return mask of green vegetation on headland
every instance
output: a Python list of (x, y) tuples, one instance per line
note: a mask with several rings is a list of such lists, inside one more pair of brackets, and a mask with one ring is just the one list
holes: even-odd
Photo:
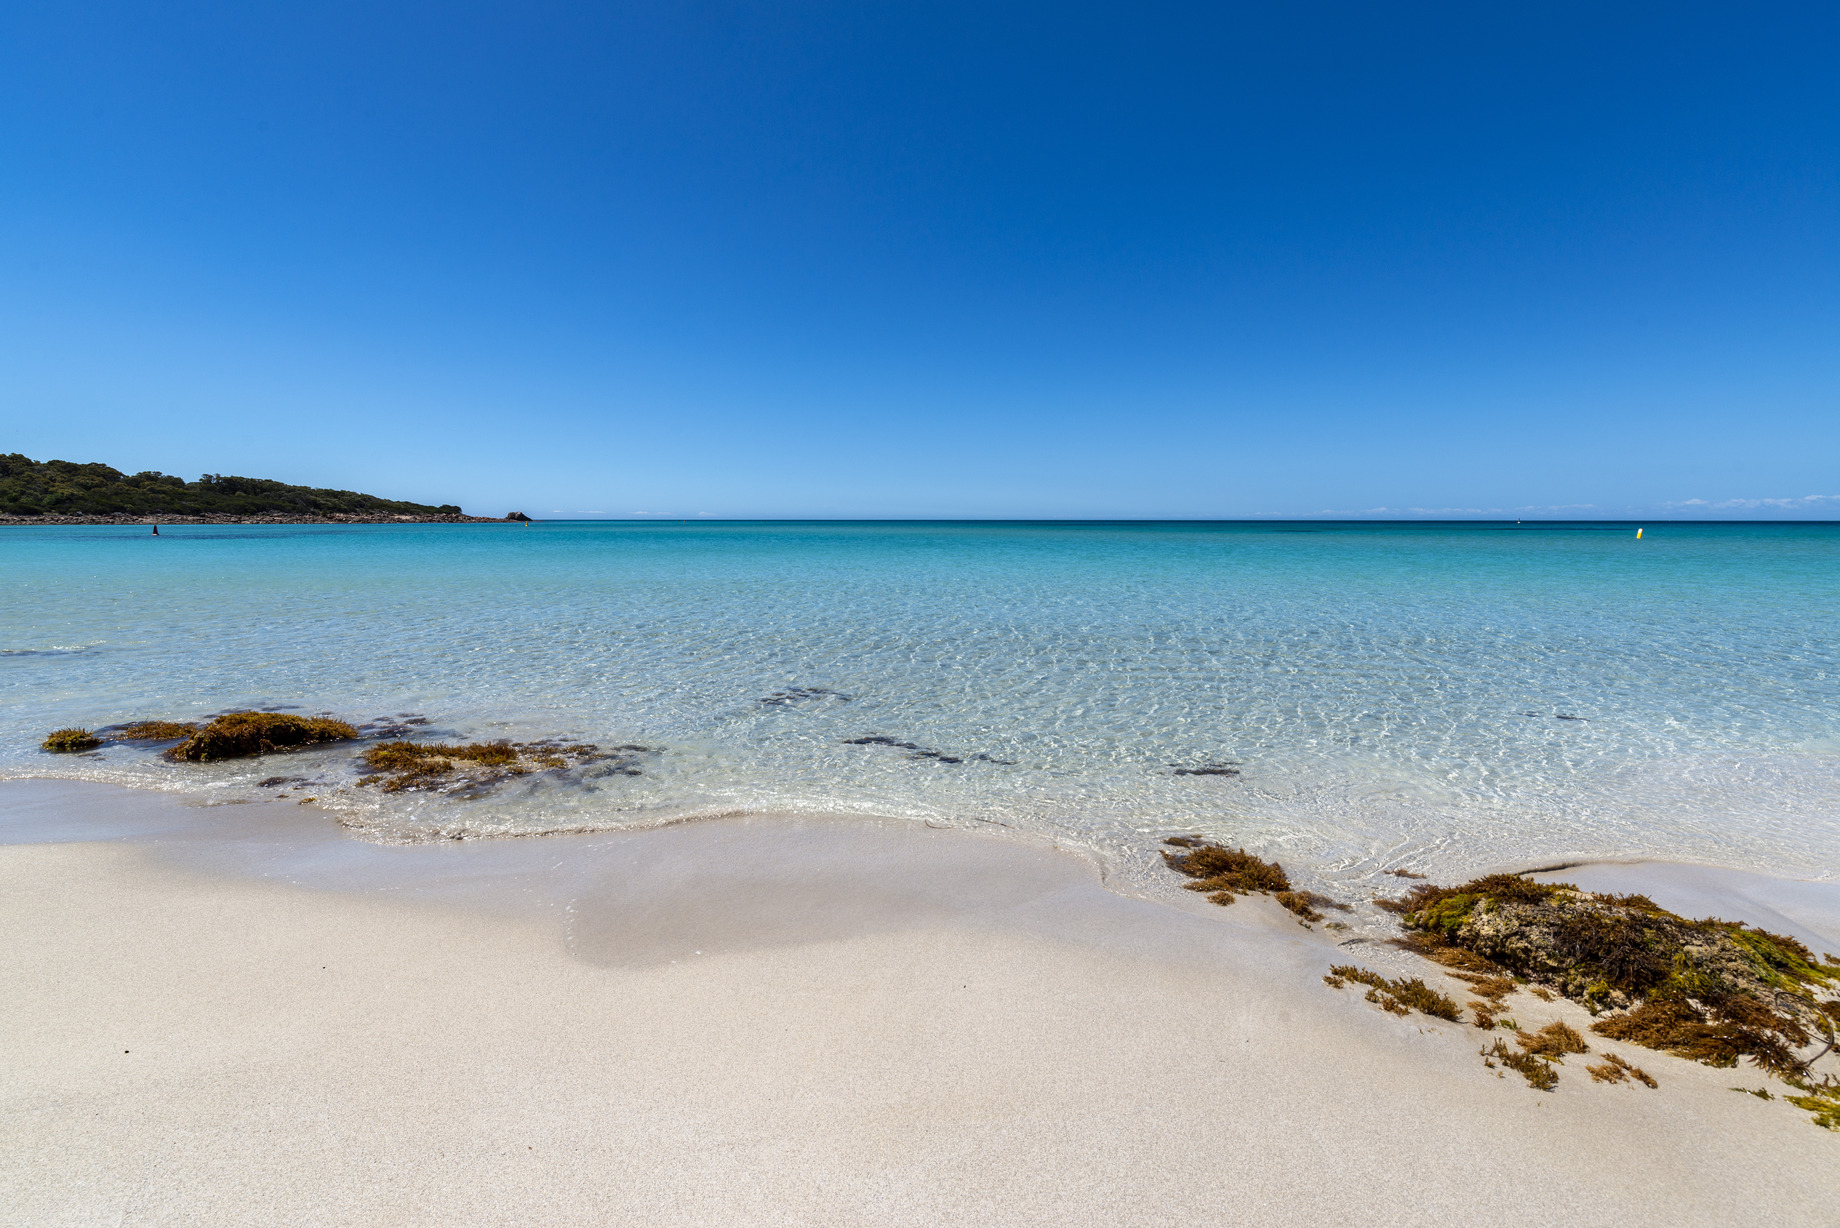
[(40, 463), (17, 453), (0, 455), (0, 516), (29, 518), (107, 516), (223, 517), (278, 516), (308, 519), (372, 517), (382, 519), (446, 519), (464, 516), (458, 505), (435, 506), (388, 500), (361, 493), (289, 485), (272, 480), (208, 474), (193, 482), (152, 470), (128, 475), (104, 464), (54, 460)]

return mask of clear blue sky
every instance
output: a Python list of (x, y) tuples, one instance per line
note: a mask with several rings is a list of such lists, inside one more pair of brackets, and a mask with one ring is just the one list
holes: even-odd
[(0, 25), (0, 450), (180, 473), (243, 473), (503, 512), (771, 516), (1223, 516), (1412, 512), (1574, 515), (1840, 515), (1840, 120), (1831, 5), (719, 4), (122, 4), (13, 0)]

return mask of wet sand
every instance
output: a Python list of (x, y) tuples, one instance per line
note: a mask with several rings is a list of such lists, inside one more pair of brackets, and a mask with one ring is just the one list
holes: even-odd
[[(1045, 846), (866, 820), (735, 819), (634, 834), (387, 848), (347, 839), (311, 808), (278, 803), (198, 809), (168, 796), (65, 782), (0, 782), (0, 1006), (0, 1220), (10, 1223), (1237, 1224), (1303, 1222), (1572, 1224), (1830, 1223), (1840, 1184), (1840, 1140), (1792, 1109), (1728, 1091), (1761, 1079), (1614, 1045), (1661, 1080), (1660, 1090), (1592, 1084), (1575, 1056), (1550, 1095), (1482, 1067), (1474, 1027), (1388, 1015), (1319, 979), (1332, 961), (1421, 975), (1428, 967), (1370, 942), (1342, 949), (1262, 899), (1219, 910), (1191, 895), (1144, 901), (1107, 892), (1094, 864)], [(1586, 1018), (1574, 1006), (1511, 999), (1523, 1025)]]

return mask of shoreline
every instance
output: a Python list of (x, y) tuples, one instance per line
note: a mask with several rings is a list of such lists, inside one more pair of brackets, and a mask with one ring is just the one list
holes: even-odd
[[(1595, 1086), (1574, 1059), (1555, 1092), (1537, 1093), (1482, 1068), (1473, 1027), (1386, 1014), (1319, 981), (1330, 962), (1354, 957), (1392, 972), (1423, 963), (1367, 940), (1349, 951), (1260, 898), (1220, 909), (1184, 891), (1161, 903), (1111, 893), (1087, 860), (1027, 842), (872, 820), (719, 819), (636, 833), (408, 846), (368, 845), (291, 802), (195, 807), (163, 793), (43, 779), (0, 782), (1, 841), (0, 874), (9, 1001), (0, 1002), (0, 1118), (11, 1163), (0, 1170), (0, 1202), (32, 1222), (478, 1222), (1126, 1224), (1344, 1217), (1389, 1225), (1453, 1220), (1506, 1200), (1519, 1224), (1814, 1222), (1832, 1207), (1834, 1137), (1795, 1113), (1727, 1090), (1760, 1078), (1631, 1048), (1661, 1089)], [(1515, 999), (1525, 1024), (1584, 1012)]]
[(120, 515), (46, 515), (27, 517), (0, 515), (0, 527), (104, 525), (199, 525), (367, 524), (500, 523), (523, 523), (502, 518), (461, 515), (433, 516), (348, 514), (315, 517), (281, 513), (252, 515), (217, 514), (189, 515), (124, 514)]
[[(383, 839), (341, 811), (290, 798), (285, 803), (257, 796), (214, 799), (201, 793), (72, 776), (0, 776), (0, 802), (29, 789), (90, 791), (119, 799), (145, 799), (149, 808), (176, 814), (225, 814), (246, 806), (297, 817), (281, 826), (301, 844), (412, 850), (466, 845), (486, 848), (634, 839), (678, 828), (728, 824), (859, 825), (898, 829), (922, 827), (1067, 856), (1090, 866), (1109, 894), (1159, 905), (1185, 907), (1196, 902), (1178, 875), (1140, 873), (1162, 847), (1155, 841), (1121, 863), (1075, 833), (1032, 829), (968, 818), (944, 821), (881, 814), (722, 808), (646, 824), (621, 827), (587, 826), (412, 840)], [(1637, 856), (1579, 856), (1516, 864), (1486, 861), (1448, 876), (1454, 882), (1489, 874), (1513, 874), (1548, 883), (1570, 882), (1592, 893), (1648, 895), (1663, 907), (1687, 917), (1715, 916), (1786, 934), (1817, 950), (1840, 952), (1840, 880), (1794, 878), (1735, 866)], [(145, 840), (144, 818), (120, 823), (81, 818), (54, 841)], [(1401, 878), (1367, 886), (1379, 897), (1402, 894), (1420, 880)], [(49, 803), (93, 816), (95, 801), (50, 798)], [(181, 823), (193, 838), (211, 839), (208, 823)], [(0, 847), (13, 842), (0, 818)], [(1201, 907), (1201, 916), (1219, 915), (1216, 907)]]

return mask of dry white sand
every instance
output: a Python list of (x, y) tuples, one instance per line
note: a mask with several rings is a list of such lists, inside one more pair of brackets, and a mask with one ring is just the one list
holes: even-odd
[[(1389, 1015), (1319, 980), (1330, 961), (1401, 959), (1372, 946), (1339, 951), (1265, 901), (1179, 907), (1111, 895), (1087, 862), (1045, 849), (904, 825), (765, 822), (706, 824), (631, 837), (394, 850), (300, 834), (306, 813), (285, 805), (186, 811), (167, 799), (88, 786), (0, 783), (14, 839), (103, 835), (106, 818), (132, 812), (140, 838), (0, 846), (0, 1221), (19, 1224), (1266, 1224), (1828, 1224), (1840, 1221), (1840, 1140), (1791, 1108), (1726, 1090), (1759, 1077), (1617, 1047), (1660, 1079), (1660, 1090), (1592, 1084), (1576, 1056), (1548, 1095), (1483, 1068), (1473, 1027)], [(1581, 1012), (1513, 998), (1524, 1025)]]

